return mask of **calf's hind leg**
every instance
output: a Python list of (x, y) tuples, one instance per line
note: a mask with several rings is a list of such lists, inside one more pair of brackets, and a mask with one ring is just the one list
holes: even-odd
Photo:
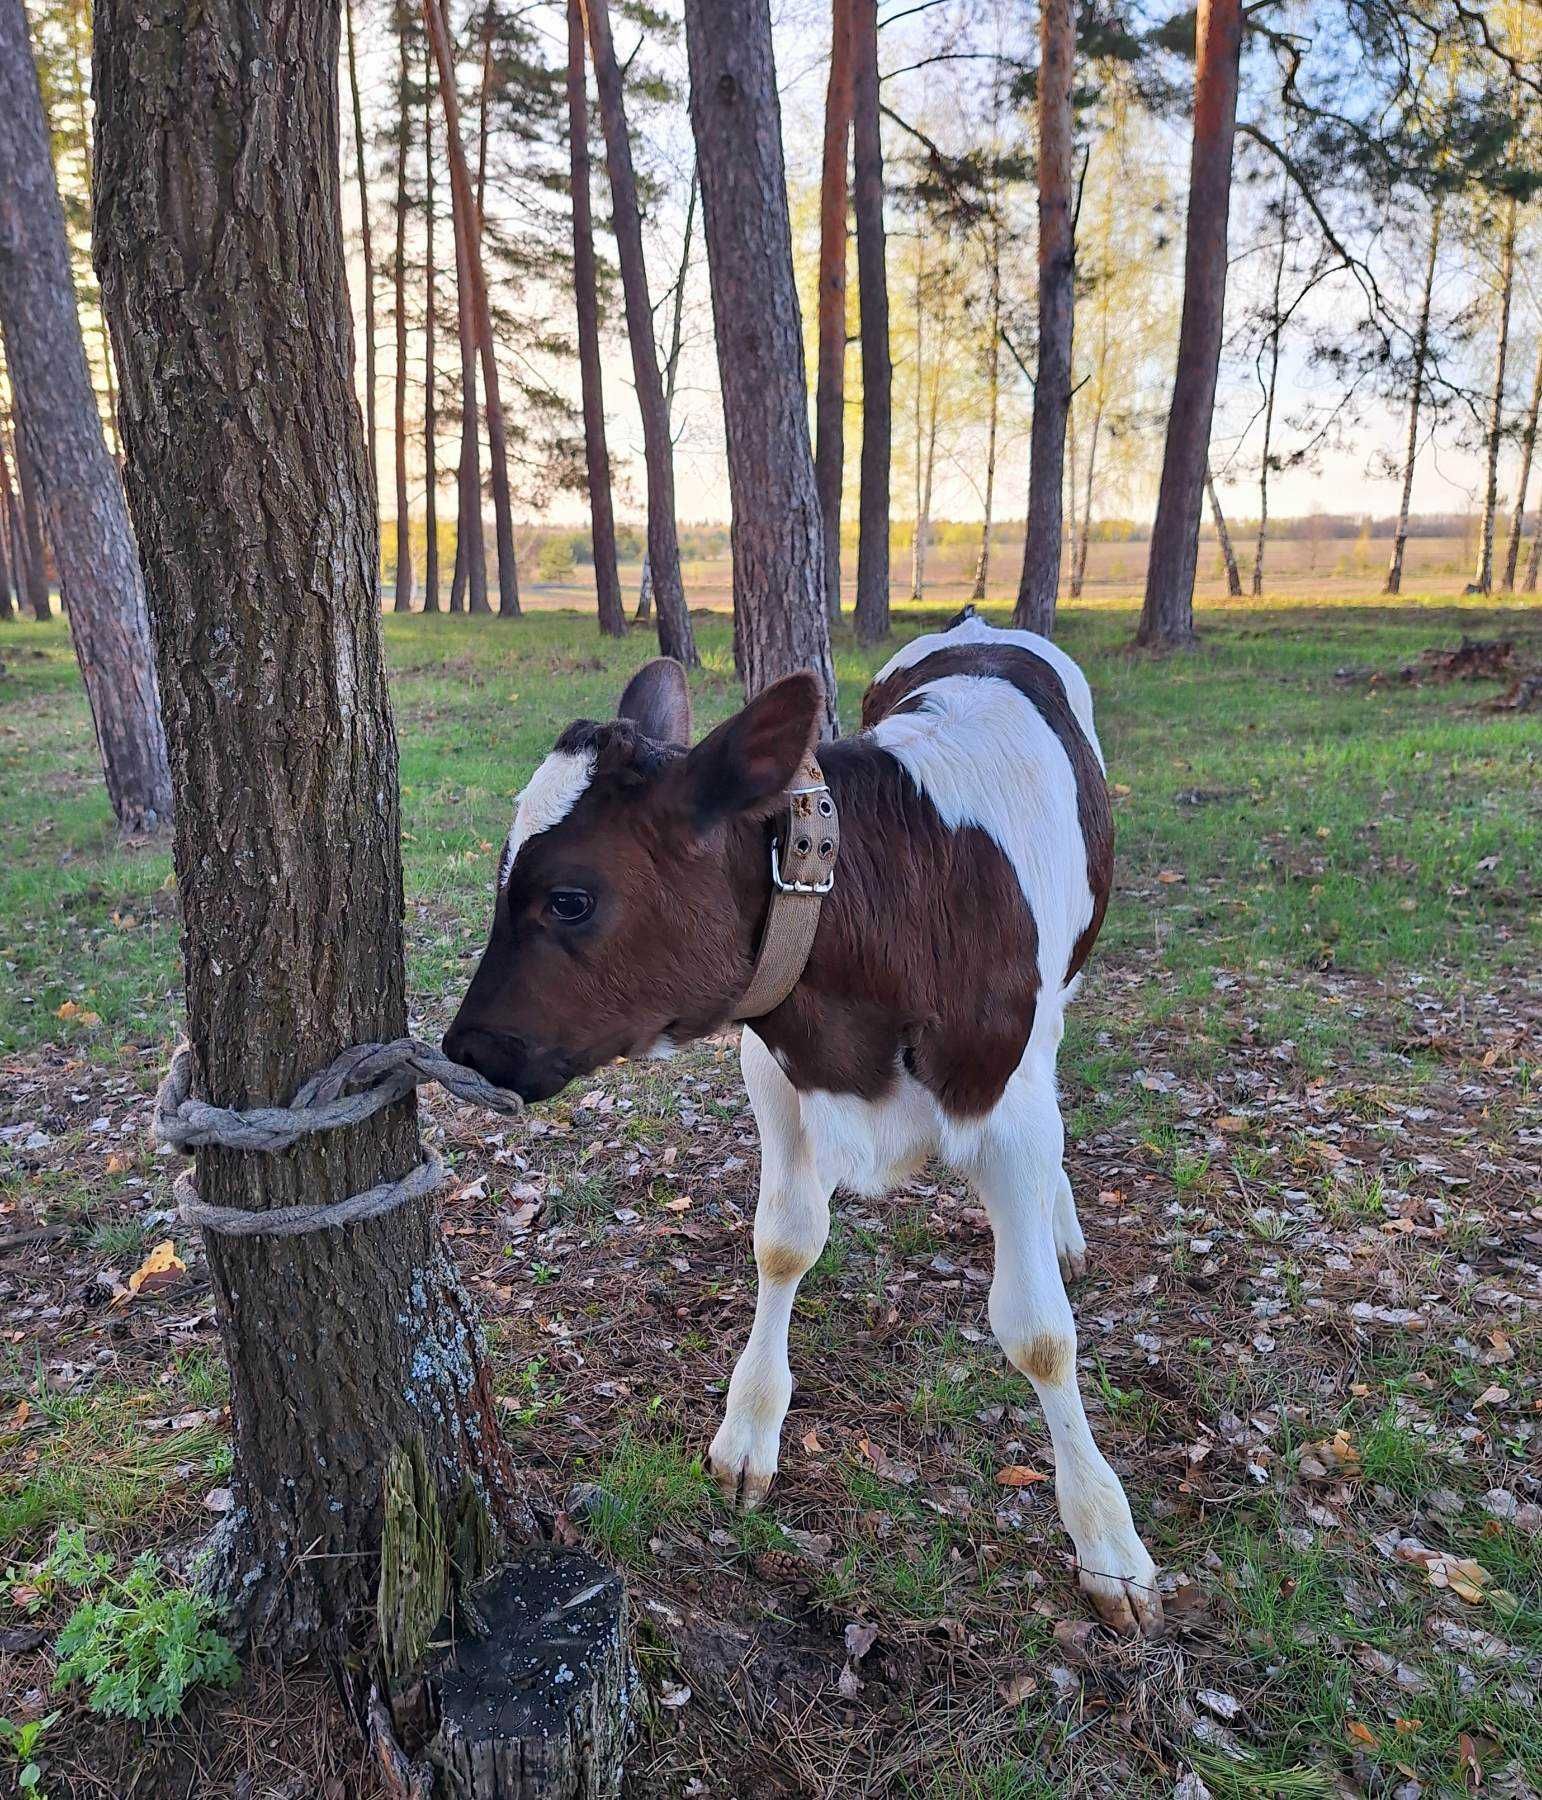
[(712, 1473), (726, 1496), (749, 1510), (762, 1502), (777, 1468), (780, 1432), (794, 1387), (788, 1356), (788, 1329), (798, 1282), (819, 1257), (828, 1235), (831, 1183), (820, 1179), (801, 1119), (797, 1094), (759, 1037), (746, 1028), (741, 1042), (741, 1064), (761, 1138), (761, 1172), (754, 1235), (758, 1280), (755, 1318), (747, 1344), (731, 1376), (725, 1416), (708, 1453)]
[(1155, 1633), (1162, 1628), (1162, 1608), (1154, 1564), (1136, 1532), (1123, 1488), (1092, 1437), (1077, 1382), (1075, 1324), (1056, 1261), (1056, 1201), (1063, 1175), (1063, 1132), (1052, 1084), (1017, 1077), (985, 1130), (972, 1172), (994, 1229), (996, 1263), (989, 1308), (992, 1327), (1010, 1361), (1031, 1378), (1053, 1442), (1058, 1510), (1076, 1549), (1080, 1584), (1106, 1622), (1124, 1633)]

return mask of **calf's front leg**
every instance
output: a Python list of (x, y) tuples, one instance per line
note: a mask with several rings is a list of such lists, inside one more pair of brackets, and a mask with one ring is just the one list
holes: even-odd
[(1075, 1323), (1057, 1263), (1055, 1213), (1062, 1172), (1063, 1132), (1051, 1082), (1035, 1090), (1015, 1082), (987, 1136), (973, 1174), (994, 1230), (996, 1263), (989, 1305), (992, 1327), (1009, 1360), (1032, 1380), (1054, 1445), (1058, 1510), (1076, 1549), (1080, 1585), (1105, 1621), (1121, 1632), (1154, 1634), (1162, 1630), (1163, 1612), (1154, 1563), (1136, 1532), (1122, 1484), (1093, 1439), (1077, 1384)]
[(818, 1259), (828, 1235), (831, 1183), (821, 1180), (801, 1121), (798, 1095), (757, 1035), (746, 1028), (741, 1042), (741, 1066), (761, 1137), (761, 1172), (754, 1235), (758, 1282), (755, 1317), (750, 1336), (731, 1378), (725, 1415), (708, 1454), (712, 1473), (726, 1496), (748, 1510), (762, 1503), (777, 1468), (780, 1433), (794, 1387), (788, 1355), (788, 1330), (798, 1282)]

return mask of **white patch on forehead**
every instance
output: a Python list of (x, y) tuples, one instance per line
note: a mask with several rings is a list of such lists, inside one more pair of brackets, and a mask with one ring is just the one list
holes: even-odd
[(518, 798), (513, 821), (500, 866), (499, 887), (503, 885), (521, 848), (533, 837), (552, 828), (570, 813), (589, 785), (595, 766), (594, 750), (580, 752), (553, 751), (539, 766)]

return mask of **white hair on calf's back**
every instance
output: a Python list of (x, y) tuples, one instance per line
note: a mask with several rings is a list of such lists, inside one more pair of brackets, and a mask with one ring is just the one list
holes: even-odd
[(531, 838), (554, 827), (571, 812), (592, 780), (596, 753), (591, 749), (580, 752), (554, 751), (538, 767), (517, 800), (515, 813), (500, 865), (498, 883), (500, 890), (506, 881), (519, 851)]
[(1094, 724), (1091, 690), (1083, 672), (1066, 652), (1044, 636), (1024, 630), (995, 628), (979, 616), (970, 616), (948, 631), (920, 636), (903, 645), (874, 677), (876, 683), (899, 669), (910, 667), (942, 649), (964, 645), (1015, 646), (1029, 651), (1051, 666), (1060, 679), (1075, 719), (1088, 739), (1101, 767), (1106, 767)]
[(923, 699), (918, 710), (893, 713), (874, 726), (871, 739), (902, 763), (950, 830), (972, 824), (990, 835), (1012, 864), (1037, 926), (1041, 998), (1034, 1026), (1034, 1044), (1051, 1032), (1056, 1043), (1072, 949), (1092, 918), (1094, 902), (1087, 874), (1087, 853), (1080, 825), (1075, 771), (1060, 740), (1034, 704), (1005, 679), (950, 674), (915, 690)]

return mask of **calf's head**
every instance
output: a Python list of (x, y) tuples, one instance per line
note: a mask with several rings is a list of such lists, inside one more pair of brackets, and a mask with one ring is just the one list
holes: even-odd
[(691, 749), (689, 697), (680, 665), (661, 657), (647, 664), (627, 685), (614, 722), (578, 721), (565, 731), (520, 796), (499, 871), (491, 938), (443, 1045), (448, 1056), (529, 1099), (544, 1099), (608, 1060), (699, 1035), (727, 1021), (749, 982), (767, 883), (762, 822), (773, 813), (817, 734), (823, 697), (816, 677), (801, 673), (776, 682)]

